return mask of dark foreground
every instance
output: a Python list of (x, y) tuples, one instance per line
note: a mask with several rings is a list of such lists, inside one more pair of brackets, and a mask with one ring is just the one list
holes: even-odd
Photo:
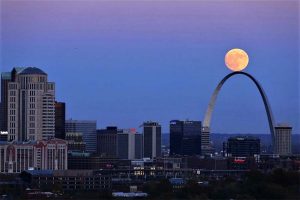
[[(294, 171), (285, 171), (281, 169), (276, 169), (270, 173), (264, 174), (258, 171), (252, 171), (248, 172), (242, 177), (237, 179), (230, 177), (225, 177), (221, 179), (200, 180), (195, 180), (191, 179), (180, 185), (171, 184), (169, 180), (165, 179), (145, 182), (139, 189), (139, 190), (149, 194), (148, 198), (142, 198), (145, 199), (226, 199), (300, 199), (300, 172)], [(47, 198), (46, 195), (36, 196), (33, 198), (28, 196), (27, 192), (18, 177), (10, 177), (6, 175), (1, 175), (0, 199), (81, 199), (113, 199), (111, 191), (91, 191), (87, 192), (78, 190), (70, 192), (65, 192), (59, 191), (59, 188), (52, 188), (52, 195)], [(13, 179), (20, 183), (14, 185), (2, 184)], [(122, 198), (125, 199), (133, 199), (131, 198)], [(39, 192), (43, 192), (42, 188)], [(49, 193), (49, 188), (46, 189)]]

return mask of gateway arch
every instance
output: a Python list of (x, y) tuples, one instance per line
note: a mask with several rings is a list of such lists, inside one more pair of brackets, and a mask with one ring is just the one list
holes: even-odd
[(218, 95), (223, 85), (227, 80), (233, 76), (237, 75), (241, 75), (245, 76), (251, 80), (256, 86), (262, 98), (267, 115), (268, 119), (269, 127), (272, 139), (272, 143), (274, 148), (274, 136), (275, 132), (274, 125), (274, 120), (270, 105), (268, 101), (267, 97), (263, 89), (259, 83), (254, 77), (249, 74), (245, 72), (237, 71), (238, 72), (233, 72), (224, 77), (217, 86), (214, 91), (211, 97), (205, 116), (203, 123), (202, 134), (202, 141), (203, 141), (201, 146), (203, 153), (206, 153), (210, 151), (210, 136), (209, 138), (210, 132), (210, 125), (213, 111), (216, 101)]

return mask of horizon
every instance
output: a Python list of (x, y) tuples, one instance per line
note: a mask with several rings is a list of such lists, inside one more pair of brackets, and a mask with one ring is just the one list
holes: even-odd
[[(56, 100), (66, 103), (67, 119), (72, 118), (78, 120), (97, 120), (97, 129), (113, 125), (122, 128), (138, 127), (144, 121), (152, 120), (161, 123), (163, 133), (169, 129), (169, 123), (172, 119), (203, 121), (210, 97), (220, 80), (231, 72), (225, 67), (224, 59), (226, 52), (233, 48), (242, 48), (248, 53), (250, 60), (245, 72), (251, 74), (260, 82), (268, 97), (275, 119), (275, 124), (286, 122), (294, 128), (292, 134), (299, 134), (299, 46), (299, 1), (277, 2), (191, 2), (115, 2), (97, 1), (81, 2), (71, 2), (1, 1), (1, 41), (0, 72), (9, 71), (15, 66), (33, 66), (41, 68), (48, 74), (48, 80), (56, 83)], [(241, 77), (235, 77), (224, 85), (217, 101), (211, 124), (212, 132), (241, 133), (248, 132), (252, 133), (269, 132), (267, 118), (261, 98), (253, 83)]]

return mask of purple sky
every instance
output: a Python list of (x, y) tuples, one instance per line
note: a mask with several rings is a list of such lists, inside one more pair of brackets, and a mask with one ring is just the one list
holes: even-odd
[[(253, 75), (263, 86), (267, 94), (277, 122), (287, 122), (294, 127), (294, 134), (299, 132), (299, 1), (250, 1), (246, 2), (236, 1), (179, 1), (173, 2), (125, 1), (11, 1), (1, 0), (1, 46), (0, 63), (1, 71), (8, 71), (15, 66), (37, 66), (49, 74), (49, 80), (56, 82), (57, 100), (67, 102), (67, 116), (76, 119), (97, 119), (99, 128), (109, 125), (117, 125), (123, 128), (130, 127), (137, 127), (145, 120), (156, 120), (162, 123), (164, 131), (168, 131), (168, 122), (173, 119), (203, 120), (210, 96), (218, 83), (229, 71), (224, 64), (224, 56), (230, 48), (242, 48), (249, 54), (250, 62), (246, 71)], [(253, 83), (244, 77), (235, 77), (225, 84), (219, 96), (212, 121), (212, 132), (245, 133), (269, 133), (266, 115), (261, 98)]]

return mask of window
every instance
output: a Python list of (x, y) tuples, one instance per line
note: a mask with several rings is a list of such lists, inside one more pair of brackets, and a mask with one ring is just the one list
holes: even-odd
[(35, 123), (30, 123), (29, 126), (30, 128), (34, 128), (35, 127)]

